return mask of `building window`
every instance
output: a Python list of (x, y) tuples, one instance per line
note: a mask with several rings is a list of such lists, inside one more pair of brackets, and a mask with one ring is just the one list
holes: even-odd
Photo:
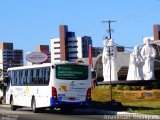
[(68, 41), (68, 43), (77, 43), (79, 41), (76, 40), (72, 40), (74, 41)]
[(68, 48), (78, 48), (78, 46), (68, 46)]
[(60, 54), (60, 52), (56, 52), (53, 54)]
[(60, 44), (60, 42), (54, 42), (54, 44)]
[(60, 49), (60, 47), (54, 47), (54, 49)]
[(54, 60), (60, 60), (60, 58), (54, 58)]
[(78, 51), (70, 51), (69, 54), (74, 54), (78, 53)]
[(78, 57), (69, 57), (69, 59), (78, 59)]

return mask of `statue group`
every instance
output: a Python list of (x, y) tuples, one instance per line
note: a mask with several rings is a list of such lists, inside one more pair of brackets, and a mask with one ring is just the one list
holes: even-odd
[[(151, 40), (147, 39), (141, 50), (140, 50), (138, 46), (134, 46), (134, 50), (133, 51), (130, 55), (129, 67), (127, 76), (127, 80), (151, 80), (155, 79), (154, 74), (154, 60), (156, 56), (156, 51), (150, 43), (150, 41)], [(113, 45), (113, 40), (111, 39), (109, 40), (104, 40), (104, 46), (102, 56), (103, 69), (103, 73), (104, 81), (114, 81), (118, 80), (116, 68), (116, 61), (115, 61), (117, 57), (117, 53), (116, 46)]]

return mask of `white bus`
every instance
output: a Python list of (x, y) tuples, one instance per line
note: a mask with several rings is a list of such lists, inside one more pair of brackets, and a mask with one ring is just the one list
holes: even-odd
[(17, 108), (25, 106), (26, 107), (31, 107), (33, 112), (37, 112), (41, 109), (48, 108), (54, 109), (52, 108), (60, 108), (63, 110), (72, 110), (77, 107), (83, 106), (84, 107), (90, 105), (91, 101), (91, 73), (90, 66), (85, 64), (80, 63), (62, 62), (61, 63), (57, 63), (53, 65), (53, 64), (49, 63), (37, 65), (27, 66), (9, 68), (8, 71), (8, 77), (5, 77), (9, 80), (6, 92), (6, 102), (7, 104), (11, 104), (11, 108), (12, 110), (16, 110)]

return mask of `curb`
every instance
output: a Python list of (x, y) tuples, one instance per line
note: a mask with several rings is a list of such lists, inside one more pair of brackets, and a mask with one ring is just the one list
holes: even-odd
[(1, 107), (9, 108), (11, 106), (7, 104), (0, 104), (0, 108)]
[(93, 113), (97, 114), (110, 115), (137, 115), (138, 113), (125, 112), (115, 111), (106, 110), (96, 109), (76, 109), (80, 111), (85, 111), (85, 113)]

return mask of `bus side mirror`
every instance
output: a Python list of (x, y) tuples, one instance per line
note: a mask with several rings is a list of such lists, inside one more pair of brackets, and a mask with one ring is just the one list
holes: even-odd
[(3, 82), (8, 84), (10, 81), (10, 77), (9, 76), (5, 76), (4, 80), (5, 81)]
[(54, 69), (54, 65), (52, 65), (52, 69)]
[(92, 79), (93, 82), (96, 78), (96, 72), (95, 71), (91, 71)]

